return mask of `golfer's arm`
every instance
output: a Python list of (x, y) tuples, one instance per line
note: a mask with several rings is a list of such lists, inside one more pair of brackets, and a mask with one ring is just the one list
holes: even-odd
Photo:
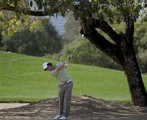
[(57, 67), (56, 72), (58, 72), (62, 69), (64, 68), (65, 64), (64, 62), (61, 66)]

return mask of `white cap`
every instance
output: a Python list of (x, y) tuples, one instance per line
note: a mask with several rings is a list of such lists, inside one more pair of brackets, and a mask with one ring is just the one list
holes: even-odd
[(44, 70), (47, 69), (48, 65), (48, 62), (44, 62), (42, 65), (42, 66)]

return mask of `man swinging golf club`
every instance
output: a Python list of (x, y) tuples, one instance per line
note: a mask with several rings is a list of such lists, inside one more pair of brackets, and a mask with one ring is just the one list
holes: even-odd
[(59, 97), (59, 111), (58, 115), (54, 117), (54, 120), (67, 120), (68, 114), (69, 116), (70, 106), (71, 98), (73, 83), (71, 79), (65, 70), (65, 66), (66, 68), (68, 64), (67, 62), (61, 63), (59, 63), (55, 66), (52, 65), (52, 63), (45, 62), (45, 64), (44, 62), (42, 66), (45, 72), (46, 71), (50, 71), (50, 74), (55, 77), (56, 77), (59, 82), (58, 88), (59, 86), (59, 93), (58, 91)]

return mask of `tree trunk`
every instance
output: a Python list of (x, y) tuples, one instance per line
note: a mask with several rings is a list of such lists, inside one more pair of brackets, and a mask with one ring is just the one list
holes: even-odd
[[(86, 38), (100, 50), (104, 53), (110, 57), (116, 62), (122, 66), (125, 72), (127, 79), (131, 95), (133, 104), (136, 106), (147, 106), (147, 96), (146, 89), (145, 89), (139, 68), (136, 58), (133, 46), (133, 38), (129, 33), (129, 32), (132, 33), (132, 31), (128, 31), (131, 29), (128, 29), (126, 36), (123, 37), (116, 34), (111, 35), (111, 39), (112, 38), (116, 39), (113, 41), (117, 44), (110, 43), (107, 39), (97, 32), (94, 26), (86, 24), (88, 23), (83, 21), (82, 26), (81, 34), (84, 34)], [(110, 33), (113, 32), (107, 24), (104, 24), (108, 27), (101, 27), (106, 31), (112, 31), (108, 33)]]
[(131, 47), (128, 53), (127, 51), (124, 55), (125, 63), (123, 63), (123, 67), (126, 75), (129, 87), (132, 99), (133, 104), (137, 106), (147, 106), (147, 95), (146, 90), (144, 86), (140, 71), (138, 65), (134, 51), (133, 47), (132, 49)]

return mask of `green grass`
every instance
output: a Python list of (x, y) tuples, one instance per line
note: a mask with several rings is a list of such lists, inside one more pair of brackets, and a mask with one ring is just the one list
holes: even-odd
[[(49, 75), (49, 72), (44, 72), (42, 69), (42, 63), (46, 61), (51, 61), (49, 62), (58, 63), (55, 61), (46, 59), (46, 58), (28, 56), (19, 54), (4, 52), (0, 51), (0, 101), (17, 101), (21, 102), (36, 101), (44, 99), (49, 98), (57, 97), (58, 85), (57, 86), (58, 83), (56, 79)], [(98, 67), (82, 65), (73, 64), (69, 64), (71, 65), (67, 68), (67, 70), (73, 81), (74, 82), (73, 93), (74, 96), (87, 95), (111, 101), (130, 101), (130, 95), (126, 78), (124, 74), (124, 72), (110, 69), (106, 69)], [(144, 83), (147, 88), (147, 75), (143, 75)]]

